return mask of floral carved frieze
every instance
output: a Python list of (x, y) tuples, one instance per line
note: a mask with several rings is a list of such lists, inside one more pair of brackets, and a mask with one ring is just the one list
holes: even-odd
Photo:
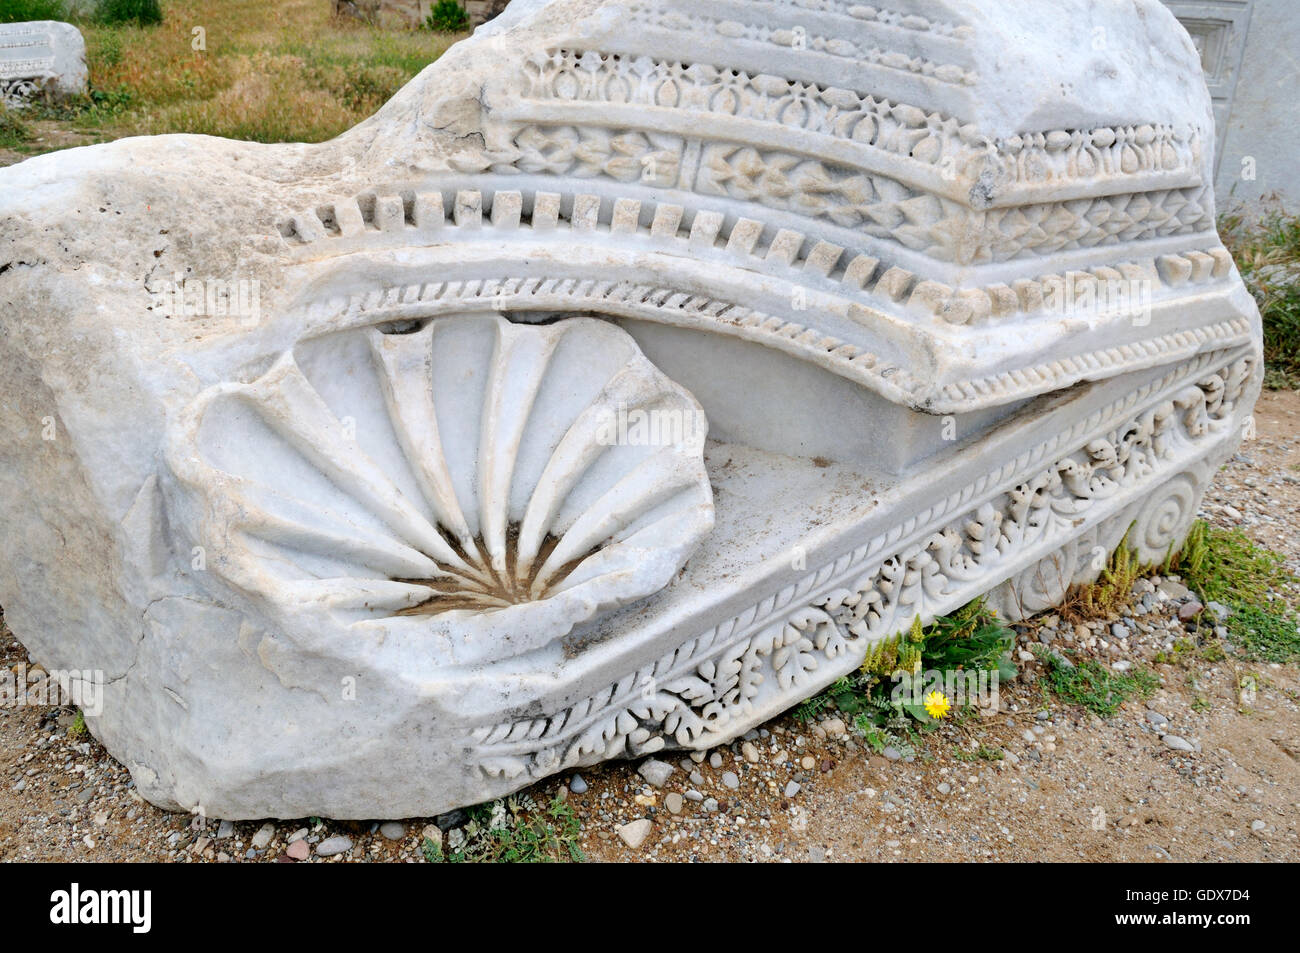
[[(495, 778), (535, 777), (613, 757), (645, 755), (668, 747), (705, 748), (744, 729), (764, 712), (784, 708), (859, 664), (869, 646), (907, 626), (915, 616), (928, 618), (1011, 579), (998, 601), (1014, 614), (1029, 610), (1015, 603), (1025, 587), (1020, 578), (1043, 570), (1025, 557), (1040, 554), (1063, 574), (1064, 585), (1095, 572), (1095, 543), (1106, 553), (1124, 535), (1144, 562), (1157, 561), (1187, 531), (1211, 470), (1200, 460), (1208, 448), (1223, 453), (1217, 439), (1244, 425), (1239, 403), (1257, 388), (1258, 360), (1252, 356), (1215, 354), (1203, 357), (1103, 409), (974, 486), (815, 571), (594, 696), (556, 713), (479, 728), (470, 737), (480, 771)], [(1097, 434), (1065, 454), (1056, 449), (1090, 431)]]

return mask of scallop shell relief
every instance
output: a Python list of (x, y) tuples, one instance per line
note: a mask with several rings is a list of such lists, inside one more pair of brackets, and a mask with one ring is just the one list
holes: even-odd
[(301, 344), (251, 382), (219, 384), (202, 393), (183, 418), (171, 448), (172, 469), (202, 504), (198, 542), (216, 570), (253, 598), (264, 600), (288, 622), (319, 626), (323, 614), (357, 632), (423, 638), (429, 653), (450, 664), (486, 662), (540, 648), (594, 615), (654, 593), (672, 578), (713, 525), (713, 502), (702, 456), (707, 423), (693, 396), (655, 369), (625, 332), (605, 322), (577, 317), (542, 326), (514, 324), (495, 316), (459, 316), (411, 326), (351, 330)]

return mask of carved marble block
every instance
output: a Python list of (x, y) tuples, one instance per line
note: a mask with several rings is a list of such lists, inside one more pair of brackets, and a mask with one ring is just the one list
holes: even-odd
[(32, 21), (0, 24), (0, 107), (21, 108), (36, 96), (45, 95), (58, 99), (81, 95), (87, 91), (88, 72), (85, 59), (85, 43), (80, 31), (72, 24), (54, 21)]
[(984, 594), (1012, 618), (1048, 607), (1124, 538), (1151, 562), (1182, 540), (1210, 478), (1243, 436), (1261, 381), (1259, 316), (1214, 228), (1212, 108), (1191, 41), (1157, 0), (897, 0), (885, 7), (831, 0), (518, 0), (500, 17), (445, 54), (368, 121), (329, 144), (268, 146), (184, 136), (133, 139), (45, 156), (0, 171), (0, 599), (9, 625), (47, 669), (102, 672), (104, 705), (87, 723), (155, 803), (227, 818), (419, 816), (485, 800), (562, 771), (608, 759), (721, 744), (853, 671), (873, 643)]

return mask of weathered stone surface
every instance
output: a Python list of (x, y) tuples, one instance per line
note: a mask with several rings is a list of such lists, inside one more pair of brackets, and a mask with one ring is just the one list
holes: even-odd
[(87, 91), (88, 72), (85, 57), (85, 43), (80, 31), (71, 24), (54, 21), (29, 21), (0, 24), (0, 103), (9, 107), (21, 107), (34, 97), (44, 95), (58, 100), (83, 94)]
[[(41, 157), (0, 172), (0, 599), (9, 625), (47, 669), (103, 673), (103, 709), (86, 721), (153, 802), (221, 817), (425, 817), (604, 760), (723, 744), (857, 667), (873, 642), (987, 592), (1012, 617), (1047, 606), (1124, 537), (1151, 561), (1186, 532), (1208, 479), (1241, 438), (1260, 383), (1258, 316), (1214, 230), (1211, 111), (1190, 41), (1156, 0), (1063, 0), (1048, 7), (991, 0), (901, 0), (889, 9), (828, 3), (793, 13), (783, 2), (520, 0), (401, 91), (378, 115), (330, 144), (265, 146), (183, 136), (129, 140)], [(1107, 43), (1080, 43), (1081, 30), (1101, 22)]]

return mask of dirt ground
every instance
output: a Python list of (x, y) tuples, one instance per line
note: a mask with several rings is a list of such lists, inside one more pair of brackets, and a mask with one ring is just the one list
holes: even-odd
[(23, 144), (21, 151), (0, 146), (0, 167), (15, 164), (37, 154), (91, 144), (101, 141), (100, 137), (90, 135), (71, 128), (67, 123), (51, 120), (33, 120), (26, 122), (32, 132), (30, 140)]
[[(803, 725), (787, 714), (735, 744), (691, 757), (664, 758), (676, 768), (661, 788), (648, 785), (632, 762), (608, 765), (544, 781), (529, 792), (539, 802), (563, 793), (582, 822), (581, 847), (591, 860), (802, 861), (909, 860), (1112, 861), (1300, 861), (1300, 666), (1246, 662), (1237, 654), (1188, 653), (1175, 664), (1156, 663), (1155, 654), (1188, 632), (1159, 584), (1140, 581), (1135, 591), (1155, 607), (1131, 615), (1133, 638), (1115, 643), (1108, 618), (1081, 628), (1056, 624), (1060, 637), (1112, 664), (1126, 658), (1156, 670), (1164, 684), (1152, 698), (1127, 703), (1115, 717), (1105, 720), (1050, 696), (1042, 687), (1037, 662), (1024, 662), (1020, 679), (1002, 687), (1000, 712), (972, 724), (944, 726), (910, 762), (871, 754), (835, 719)], [(313, 861), (420, 860), (420, 842), (432, 819), (407, 819), (400, 829), (378, 823), (282, 820), (256, 838), (261, 821), (223, 825), (159, 811), (135, 794), (128, 775), (94, 740), (69, 737), (75, 715), (70, 709), (0, 708), (0, 860), (276, 861), (303, 854)], [(1259, 542), (1286, 554), (1293, 569), (1300, 571), (1300, 393), (1267, 392), (1256, 410), (1257, 434), (1219, 474), (1201, 514), (1220, 526), (1240, 526)], [(615, 827), (643, 817), (653, 822), (649, 837), (636, 849), (625, 844)], [(29, 661), (6, 628), (0, 631), (0, 662), (11, 668)], [(352, 848), (327, 860), (314, 847), (337, 834), (351, 838)], [(1054, 627), (1051, 618), (1020, 636), (1026, 644)], [(1258, 682), (1257, 697), (1243, 700), (1239, 689), (1248, 675)], [(1178, 750), (1161, 735), (1185, 740), (1190, 751)]]

